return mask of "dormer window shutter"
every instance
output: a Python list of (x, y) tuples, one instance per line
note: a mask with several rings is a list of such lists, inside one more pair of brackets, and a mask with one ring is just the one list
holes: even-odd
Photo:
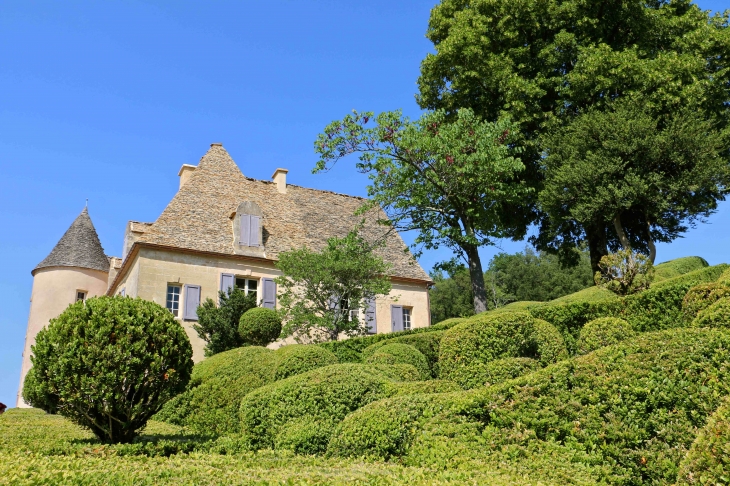
[(240, 214), (240, 246), (249, 246), (249, 243), (251, 231), (251, 215), (247, 214)]
[(259, 247), (259, 240), (260, 216), (250, 215), (250, 226), (249, 235), (248, 246), (255, 247)]

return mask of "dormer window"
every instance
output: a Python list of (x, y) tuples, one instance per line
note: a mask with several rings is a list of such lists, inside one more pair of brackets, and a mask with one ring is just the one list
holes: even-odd
[(253, 250), (257, 252), (263, 250), (263, 213), (257, 204), (248, 200), (239, 204), (236, 211), (232, 216), (233, 221), (234, 243), (237, 251), (241, 251), (245, 253)]

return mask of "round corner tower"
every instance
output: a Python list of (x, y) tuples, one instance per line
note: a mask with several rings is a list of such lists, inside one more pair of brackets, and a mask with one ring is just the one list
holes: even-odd
[(48, 324), (50, 319), (55, 318), (74, 302), (88, 298), (105, 294), (108, 288), (109, 260), (104, 251), (92, 222), (85, 208), (68, 229), (51, 252), (31, 273), (34, 277), (31, 298), (31, 302), (16, 407), (28, 407), (21, 396), (25, 377), (32, 364), (30, 358), (37, 333)]

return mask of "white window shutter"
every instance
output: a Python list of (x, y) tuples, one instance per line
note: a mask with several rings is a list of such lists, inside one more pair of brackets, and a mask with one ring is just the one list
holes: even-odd
[(263, 295), (262, 303), (262, 307), (273, 309), (277, 308), (276, 307), (276, 284), (273, 279), (263, 278), (262, 281), (262, 297)]
[(249, 239), (248, 246), (255, 247), (259, 247), (260, 218), (259, 216), (251, 215), (250, 218), (250, 224)]
[(184, 307), (183, 318), (187, 320), (198, 320), (197, 309), (200, 304), (201, 287), (197, 285), (185, 285), (184, 300), (185, 298)]

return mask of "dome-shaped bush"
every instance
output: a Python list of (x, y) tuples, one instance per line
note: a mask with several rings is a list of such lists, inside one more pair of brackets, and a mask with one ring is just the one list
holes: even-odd
[(682, 311), (684, 320), (689, 324), (697, 317), (699, 313), (707, 308), (722, 298), (726, 297), (730, 297), (730, 285), (716, 282), (703, 284), (692, 287), (685, 296), (682, 303)]
[(168, 310), (153, 302), (121, 297), (97, 297), (71, 305), (37, 335), (32, 358), (33, 366), (26, 379), (30, 386), (23, 392), (26, 402), (52, 412), (56, 412), (89, 429), (100, 439), (107, 442), (129, 442), (166, 401), (183, 391), (190, 378), (193, 366), (191, 345), (185, 331)]
[(488, 316), (476, 316), (446, 331), (440, 345), (439, 364), (442, 378), (454, 381), (464, 388), (471, 388), (484, 385), (487, 381), (486, 364), (499, 358), (519, 357), (533, 358), (543, 366), (569, 357), (562, 336), (550, 323), (534, 318), (526, 312), (513, 312)]
[(378, 347), (377, 350), (366, 358), (366, 363), (375, 364), (386, 364), (390, 365), (399, 364), (411, 364), (418, 370), (424, 380), (429, 379), (431, 376), (429, 365), (425, 356), (417, 349), (413, 346), (401, 343), (389, 343), (385, 345)]
[(275, 310), (261, 307), (256, 307), (245, 312), (241, 317), (239, 323), (239, 334), (246, 345), (262, 346), (266, 346), (278, 338), (281, 332), (282, 326), (281, 318)]
[(540, 365), (536, 360), (529, 358), (503, 358), (487, 363), (484, 369), (485, 385), (494, 385), (508, 380), (513, 379), (531, 372), (540, 369)]
[(330, 351), (317, 345), (307, 345), (295, 344), (281, 347), (275, 353), (278, 359), (274, 379), (279, 380), (325, 366), (339, 363), (337, 357)]
[(607, 317), (593, 320), (586, 324), (581, 330), (579, 339), (577, 345), (579, 354), (586, 354), (600, 348), (615, 344), (636, 334), (629, 323), (622, 319)]
[(699, 313), (692, 323), (692, 327), (703, 327), (726, 328), (730, 328), (730, 298), (722, 298), (704, 310)]

